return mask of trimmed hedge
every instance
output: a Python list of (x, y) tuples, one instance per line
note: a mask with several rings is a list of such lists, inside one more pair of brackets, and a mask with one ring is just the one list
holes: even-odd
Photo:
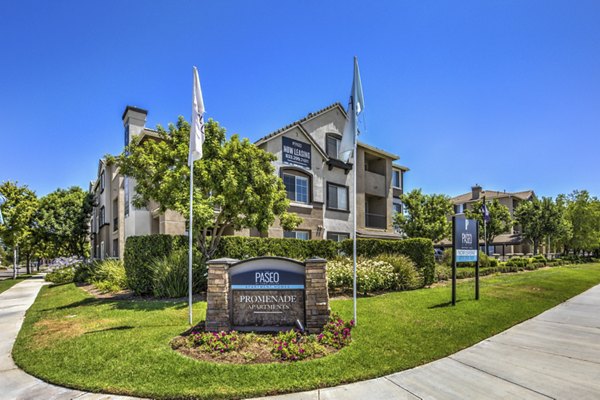
[[(276, 256), (292, 258), (302, 261), (314, 257), (320, 257), (330, 260), (338, 256), (340, 251), (346, 254), (352, 254), (352, 240), (346, 240), (340, 243), (329, 240), (311, 240), (227, 236), (222, 237), (214, 258), (228, 257), (240, 260), (260, 256)], [(151, 294), (153, 290), (153, 273), (151, 265), (154, 260), (171, 255), (174, 251), (187, 246), (187, 236), (160, 235), (131, 236), (126, 240), (124, 259), (128, 287), (138, 294)], [(385, 240), (373, 239), (359, 239), (357, 243), (357, 251), (359, 255), (372, 258), (384, 254), (398, 254), (407, 256), (414, 262), (418, 271), (422, 274), (425, 286), (433, 283), (435, 266), (432, 240), (426, 239)]]
[[(368, 257), (375, 257), (382, 254), (399, 254), (408, 256), (415, 264), (419, 272), (423, 274), (424, 284), (429, 285), (434, 282), (435, 266), (433, 242), (429, 239), (419, 238), (411, 238), (413, 239), (395, 240), (369, 239), (357, 239), (357, 255)], [(352, 255), (352, 240), (348, 239), (341, 243), (341, 251), (347, 255)]]
[(128, 237), (126, 241), (124, 255), (125, 269), (127, 277), (127, 286), (137, 294), (151, 294), (153, 287), (153, 277), (151, 265), (155, 259), (162, 258), (169, 255), (175, 250), (187, 244), (187, 237), (158, 234), (156, 235), (136, 236)]
[(281, 238), (264, 238), (232, 236), (226, 236), (221, 238), (215, 258), (227, 257), (241, 260), (254, 257), (265, 256), (273, 256), (286, 257), (303, 261), (309, 258), (316, 257), (331, 259), (337, 256), (339, 247), (338, 243), (330, 240), (308, 240)]

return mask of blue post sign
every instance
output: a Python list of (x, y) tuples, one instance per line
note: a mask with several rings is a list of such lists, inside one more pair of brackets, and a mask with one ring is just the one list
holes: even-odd
[(452, 305), (456, 305), (456, 272), (457, 264), (469, 262), (475, 263), (475, 298), (479, 300), (479, 241), (478, 237), (479, 233), (478, 221), (473, 219), (468, 219), (463, 216), (453, 216), (452, 223), (453, 227), (452, 232), (453, 255), (452, 276)]
[(453, 245), (455, 254), (455, 263), (472, 262), (478, 262), (478, 224), (477, 220), (469, 219), (463, 217), (457, 216), (454, 219)]

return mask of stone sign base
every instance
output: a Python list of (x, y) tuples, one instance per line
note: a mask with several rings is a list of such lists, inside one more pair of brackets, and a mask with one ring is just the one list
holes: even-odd
[[(326, 273), (326, 260), (318, 258), (309, 259), (303, 263), (289, 259), (277, 257), (262, 257), (239, 262), (232, 259), (217, 259), (208, 262), (208, 277), (206, 327), (207, 331), (249, 330), (260, 331), (292, 329), (296, 327), (296, 321), (300, 322), (308, 333), (319, 333), (328, 321), (330, 312)], [(234, 285), (230, 284), (233, 275)], [(285, 279), (291, 280), (286, 284)]]

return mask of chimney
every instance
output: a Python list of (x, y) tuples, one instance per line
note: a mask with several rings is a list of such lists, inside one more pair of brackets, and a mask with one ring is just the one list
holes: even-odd
[(137, 107), (128, 105), (125, 110), (122, 116), (123, 123), (124, 127), (124, 143), (126, 147), (134, 135), (140, 135), (145, 126), (146, 118), (148, 111)]
[(475, 186), (472, 186), (472, 200), (478, 200), (482, 191), (482, 187), (480, 185), (476, 184)]

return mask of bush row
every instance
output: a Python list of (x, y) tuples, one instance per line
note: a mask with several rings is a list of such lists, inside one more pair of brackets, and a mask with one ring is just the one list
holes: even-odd
[(54, 271), (46, 275), (45, 280), (57, 284), (61, 284), (75, 282), (92, 284), (102, 292), (116, 292), (127, 288), (126, 279), (126, 275), (123, 261), (112, 259), (107, 260), (90, 262), (81, 262), (64, 267)]
[[(222, 238), (214, 258), (227, 257), (237, 259), (244, 259), (261, 256), (276, 256), (292, 258), (303, 261), (312, 257), (320, 257), (331, 260), (341, 254), (352, 255), (352, 240), (346, 240), (340, 243), (328, 240), (308, 240), (227, 236)], [(169, 256), (180, 249), (187, 248), (187, 236), (158, 235), (129, 237), (126, 242), (124, 258), (128, 287), (138, 294), (151, 294), (156, 292), (156, 270), (153, 266), (156, 260)], [(407, 256), (413, 262), (425, 285), (431, 284), (434, 280), (434, 274), (435, 266), (432, 241), (427, 239), (383, 240), (373, 239), (358, 239), (357, 244), (357, 251), (358, 255), (370, 258), (386, 254)], [(198, 274), (205, 273), (205, 266), (198, 265)]]

